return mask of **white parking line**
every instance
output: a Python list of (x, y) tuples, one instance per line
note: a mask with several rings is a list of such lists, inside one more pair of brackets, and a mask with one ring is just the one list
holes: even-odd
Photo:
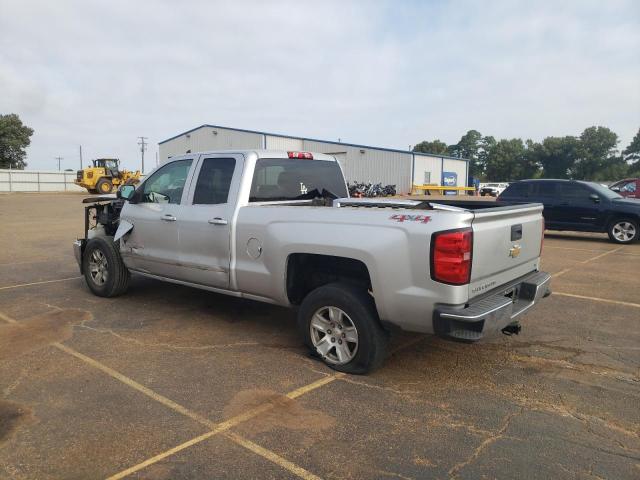
[[(578, 251), (594, 253), (606, 252), (608, 250), (593, 249), (589, 249), (569, 247), (565, 247), (549, 245), (545, 245), (543, 249), (556, 249), (572, 251)], [(619, 252), (621, 255), (640, 256), (640, 253)]]
[(82, 276), (77, 276), (71, 277), (61, 279), (42, 281), (15, 285), (0, 287), (0, 290), (12, 289), (30, 286), (46, 284), (51, 283), (62, 282), (82, 278)]
[(557, 295), (569, 297), (594, 301), (614, 304), (636, 308), (640, 308), (640, 304), (629, 302), (607, 299), (598, 297), (594, 297), (574, 294), (554, 291), (552, 295)]
[(607, 251), (596, 256), (583, 261), (578, 262), (574, 265), (558, 272), (552, 275), (552, 277), (556, 278), (574, 269), (578, 265), (583, 265), (592, 262), (610, 254), (615, 253), (625, 247), (620, 245), (620, 247)]
[[(228, 431), (234, 427), (276, 407), (274, 402), (266, 402), (219, 423), (214, 422), (160, 394), (94, 359), (66, 345), (56, 342), (52, 346), (99, 370), (135, 390), (173, 410), (207, 427), (209, 431), (192, 439), (111, 476), (106, 480), (118, 480), (132, 474), (211, 437)], [(230, 433), (224, 436), (237, 444), (255, 453), (289, 471), (304, 480), (319, 480), (317, 476), (271, 451), (252, 442), (239, 435)], [(288, 398), (294, 399), (345, 376), (341, 373), (335, 373), (298, 388), (286, 394)], [(16, 320), (0, 312), (0, 319), (12, 324), (20, 324)]]

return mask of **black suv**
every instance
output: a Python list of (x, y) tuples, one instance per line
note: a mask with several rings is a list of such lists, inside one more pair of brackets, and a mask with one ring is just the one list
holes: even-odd
[(631, 243), (640, 237), (640, 200), (626, 199), (617, 193), (597, 183), (571, 180), (544, 180), (524, 180), (513, 183), (499, 196), (498, 201), (525, 203), (535, 202), (544, 204), (543, 213), (547, 229), (595, 232), (606, 232), (611, 240), (618, 243)]

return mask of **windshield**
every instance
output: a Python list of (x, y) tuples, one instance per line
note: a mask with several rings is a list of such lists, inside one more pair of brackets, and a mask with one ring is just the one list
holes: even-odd
[(609, 199), (624, 198), (622, 196), (606, 187), (597, 183), (593, 182), (584, 182), (597, 192), (598, 194), (603, 196)]
[(322, 196), (328, 192), (338, 197), (347, 197), (348, 195), (342, 173), (336, 161), (278, 158), (280, 159), (259, 159), (256, 164), (249, 201), (249, 202), (300, 200), (311, 199)]
[(117, 168), (118, 165), (117, 160), (103, 159), (97, 159), (93, 161), (95, 167), (102, 167), (111, 169), (116, 168)]

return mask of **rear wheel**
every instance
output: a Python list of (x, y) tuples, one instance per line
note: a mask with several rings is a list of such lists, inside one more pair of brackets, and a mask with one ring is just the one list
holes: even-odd
[(98, 181), (98, 182), (96, 186), (97, 191), (102, 194), (106, 194), (111, 193), (113, 187), (112, 183), (109, 179), (103, 178)]
[(609, 238), (614, 242), (623, 244), (630, 243), (638, 239), (640, 234), (639, 226), (637, 221), (632, 219), (624, 218), (622, 219), (617, 219), (611, 222), (608, 229)]
[(90, 240), (86, 246), (83, 257), (83, 273), (87, 284), (90, 289), (95, 295), (103, 297), (114, 297), (122, 294), (127, 290), (130, 278), (130, 274), (123, 262), (119, 252), (119, 248), (110, 237), (98, 237)]
[(355, 374), (364, 374), (378, 367), (386, 356), (388, 334), (380, 324), (373, 299), (365, 289), (342, 283), (335, 283), (320, 287), (310, 293), (303, 301), (298, 313), (298, 324), (307, 346), (328, 365), (335, 370)]

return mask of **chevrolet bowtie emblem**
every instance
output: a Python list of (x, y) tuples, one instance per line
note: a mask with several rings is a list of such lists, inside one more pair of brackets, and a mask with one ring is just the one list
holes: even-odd
[(510, 248), (509, 252), (509, 256), (513, 258), (515, 258), (519, 256), (521, 252), (521, 248), (520, 245), (514, 245)]

